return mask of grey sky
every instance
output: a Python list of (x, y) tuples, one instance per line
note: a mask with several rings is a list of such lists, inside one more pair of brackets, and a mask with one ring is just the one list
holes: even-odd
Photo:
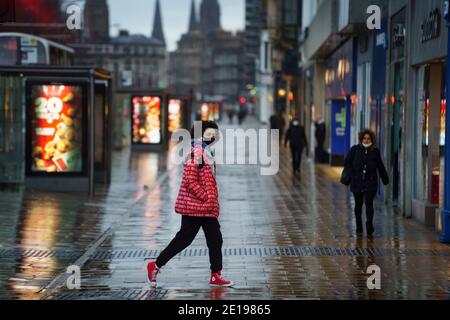
[[(120, 29), (126, 29), (133, 33), (139, 33), (149, 35), (152, 29), (154, 16), (155, 0), (108, 0), (110, 11), (111, 35), (116, 36), (120, 24)], [(191, 0), (160, 0), (162, 9), (162, 14), (164, 30), (169, 51), (174, 50), (181, 35), (187, 31), (190, 11)], [(222, 26), (225, 30), (234, 31), (243, 29), (245, 24), (245, 0), (219, 0), (222, 12)], [(197, 0), (198, 10), (201, 0)]]

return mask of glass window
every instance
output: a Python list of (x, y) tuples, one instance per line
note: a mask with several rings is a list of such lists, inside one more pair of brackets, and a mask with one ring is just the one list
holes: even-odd
[[(439, 105), (432, 105), (431, 92), (432, 79), (437, 76), (432, 74), (432, 70), (438, 71), (442, 67), (441, 74), (445, 75), (444, 69), (444, 65), (431, 67), (428, 65), (419, 68), (417, 72), (417, 96), (416, 111), (415, 146), (414, 150), (415, 154), (415, 174), (414, 195), (417, 200), (427, 202), (443, 205), (444, 173), (445, 126), (446, 108), (445, 85), (445, 77), (443, 75), (441, 85)], [(439, 145), (439, 153), (434, 158), (430, 158), (432, 150), (430, 148), (431, 143)], [(439, 108), (439, 116), (437, 113), (436, 108)], [(433, 179), (430, 179), (430, 174), (433, 174)], [(441, 134), (432, 134), (437, 131)], [(429, 168), (432, 162), (433, 168)], [(430, 186), (431, 180), (434, 183)]]
[(0, 65), (15, 65), (17, 64), (18, 52), (18, 41), (16, 37), (1, 37), (0, 40)]

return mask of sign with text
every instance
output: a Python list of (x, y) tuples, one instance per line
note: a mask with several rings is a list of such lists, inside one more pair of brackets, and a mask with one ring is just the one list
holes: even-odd
[(30, 125), (29, 129), (31, 134), (31, 152), (30, 156), (32, 157), (31, 168), (31, 172), (40, 172), (56, 174), (61, 173), (81, 173), (83, 168), (82, 146), (83, 138), (82, 122), (83, 116), (83, 89), (79, 86), (70, 86), (69, 85), (35, 85), (31, 86), (31, 105), (29, 105)]

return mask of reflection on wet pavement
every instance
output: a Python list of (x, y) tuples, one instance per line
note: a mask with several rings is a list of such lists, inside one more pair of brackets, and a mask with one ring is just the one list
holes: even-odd
[[(261, 176), (258, 166), (220, 166), (218, 174), (222, 211), (221, 223), (224, 236), (224, 274), (237, 283), (235, 288), (210, 288), (206, 241), (201, 233), (189, 249), (169, 263), (161, 272), (158, 289), (146, 288), (145, 259), (153, 257), (164, 248), (179, 229), (180, 217), (174, 213), (173, 208), (181, 177), (180, 167), (169, 166), (164, 155), (136, 153), (125, 150), (114, 155), (113, 183), (90, 199), (79, 195), (37, 193), (23, 190), (0, 192), (2, 226), (0, 230), (0, 298), (25, 299), (317, 299), (449, 299), (449, 247), (438, 243), (437, 234), (417, 222), (404, 219), (393, 210), (377, 203), (376, 232), (374, 239), (356, 237), (352, 213), (353, 201), (349, 192), (339, 184), (339, 172), (326, 166), (315, 166), (304, 161), (301, 181), (292, 177), (287, 150), (282, 149), (281, 170), (277, 176)], [(40, 291), (85, 253), (87, 248), (102, 239), (82, 264), (82, 291), (68, 291), (61, 282), (59, 288), (49, 293)], [(367, 268), (373, 263), (381, 267), (381, 291), (367, 290)], [(5, 254), (13, 249), (20, 249), (19, 254)]]
[[(10, 299), (37, 299), (43, 296), (38, 292), (48, 284), (58, 273), (62, 272), (80, 256), (87, 247), (115, 222), (128, 212), (130, 205), (144, 197), (147, 188), (154, 183), (164, 167), (164, 156), (155, 154), (133, 154), (128, 150), (114, 155), (112, 184), (107, 188), (98, 185), (98, 193), (93, 198), (78, 194), (62, 194), (37, 192), (20, 188), (18, 190), (4, 189), (0, 191), (0, 218), (2, 222), (0, 229), (0, 250), (15, 249), (20, 250), (19, 257), (14, 256), (10, 257), (0, 254), (0, 297)], [(27, 250), (42, 250), (69, 251), (76, 254), (51, 256), (41, 257), (29, 257), (25, 254)]]

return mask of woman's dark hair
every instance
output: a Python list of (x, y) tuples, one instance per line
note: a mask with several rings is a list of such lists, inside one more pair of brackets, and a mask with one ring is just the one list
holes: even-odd
[[(217, 123), (213, 121), (201, 121), (203, 122), (198, 122), (194, 124), (190, 132), (192, 139), (199, 139), (203, 138), (203, 136), (206, 130), (211, 129), (219, 130), (219, 127)], [(201, 136), (196, 136), (195, 128), (200, 125), (201, 125)]]
[(363, 129), (359, 134), (359, 141), (361, 145), (363, 141), (363, 140), (366, 135), (369, 135), (372, 141), (372, 144), (375, 145), (376, 143), (376, 136), (374, 132), (372, 130), (368, 129)]

